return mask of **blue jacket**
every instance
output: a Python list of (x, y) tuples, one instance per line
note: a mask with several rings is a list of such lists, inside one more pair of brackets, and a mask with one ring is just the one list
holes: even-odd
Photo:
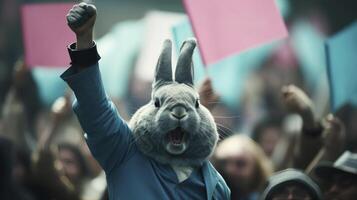
[(226, 200), (230, 199), (230, 192), (225, 182), (209, 161), (204, 162), (200, 169), (194, 171), (188, 179), (180, 183), (178, 181), (176, 175), (171, 166), (159, 163), (141, 153), (136, 145), (131, 132), (126, 122), (121, 118), (112, 102), (106, 95), (103, 86), (98, 65), (98, 62), (82, 71), (77, 72), (76, 68), (72, 66), (61, 75), (61, 78), (66, 81), (74, 92), (76, 99), (73, 104), (73, 108), (85, 133), (87, 143), (92, 153), (104, 170), (106, 174), (110, 199), (132, 200), (141, 199), (147, 200), (186, 199), (209, 199)]

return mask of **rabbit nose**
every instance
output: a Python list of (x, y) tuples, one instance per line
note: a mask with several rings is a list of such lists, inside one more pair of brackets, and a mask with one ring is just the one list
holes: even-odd
[(171, 115), (176, 118), (179, 119), (180, 119), (184, 118), (187, 114), (186, 109), (184, 107), (180, 106), (176, 106), (172, 108), (171, 111)]

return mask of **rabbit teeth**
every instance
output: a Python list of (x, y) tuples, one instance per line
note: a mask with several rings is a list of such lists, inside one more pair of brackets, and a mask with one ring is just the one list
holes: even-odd
[(168, 135), (170, 142), (175, 145), (179, 145), (183, 142), (184, 138), (184, 131), (179, 127), (177, 127), (177, 128), (169, 132)]

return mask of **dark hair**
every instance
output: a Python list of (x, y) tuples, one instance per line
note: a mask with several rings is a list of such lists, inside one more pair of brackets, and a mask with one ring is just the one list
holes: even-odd
[(259, 143), (259, 139), (260, 139), (263, 132), (266, 128), (276, 127), (277, 128), (281, 128), (282, 122), (282, 118), (280, 115), (276, 115), (274, 116), (273, 116), (265, 118), (257, 123), (254, 127), (252, 133), (252, 138), (255, 142)]

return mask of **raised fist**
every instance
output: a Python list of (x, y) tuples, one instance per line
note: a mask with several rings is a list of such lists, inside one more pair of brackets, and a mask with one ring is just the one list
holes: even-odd
[(51, 112), (53, 115), (55, 120), (59, 120), (60, 121), (66, 118), (71, 112), (71, 103), (70, 96), (68, 95), (60, 97), (53, 103), (53, 104), (51, 108)]
[(211, 109), (216, 105), (219, 100), (219, 96), (217, 95), (213, 89), (211, 79), (207, 78), (205, 78), (199, 89), (200, 101), (206, 108)]
[(302, 114), (306, 112), (312, 111), (313, 107), (313, 105), (309, 97), (299, 88), (293, 85), (288, 85), (290, 86), (283, 86), (282, 91), (283, 101), (288, 110), (295, 113)]
[(315, 125), (313, 108), (313, 104), (310, 98), (299, 88), (294, 85), (283, 86), (281, 93), (282, 92), (283, 103), (288, 110), (290, 112), (299, 114), (302, 117), (304, 124), (305, 127), (309, 127), (311, 128)]
[(69, 26), (76, 35), (79, 36), (85, 35), (92, 34), (93, 29), (96, 18), (96, 7), (93, 5), (82, 2), (82, 3), (74, 5), (67, 15), (67, 22)]

